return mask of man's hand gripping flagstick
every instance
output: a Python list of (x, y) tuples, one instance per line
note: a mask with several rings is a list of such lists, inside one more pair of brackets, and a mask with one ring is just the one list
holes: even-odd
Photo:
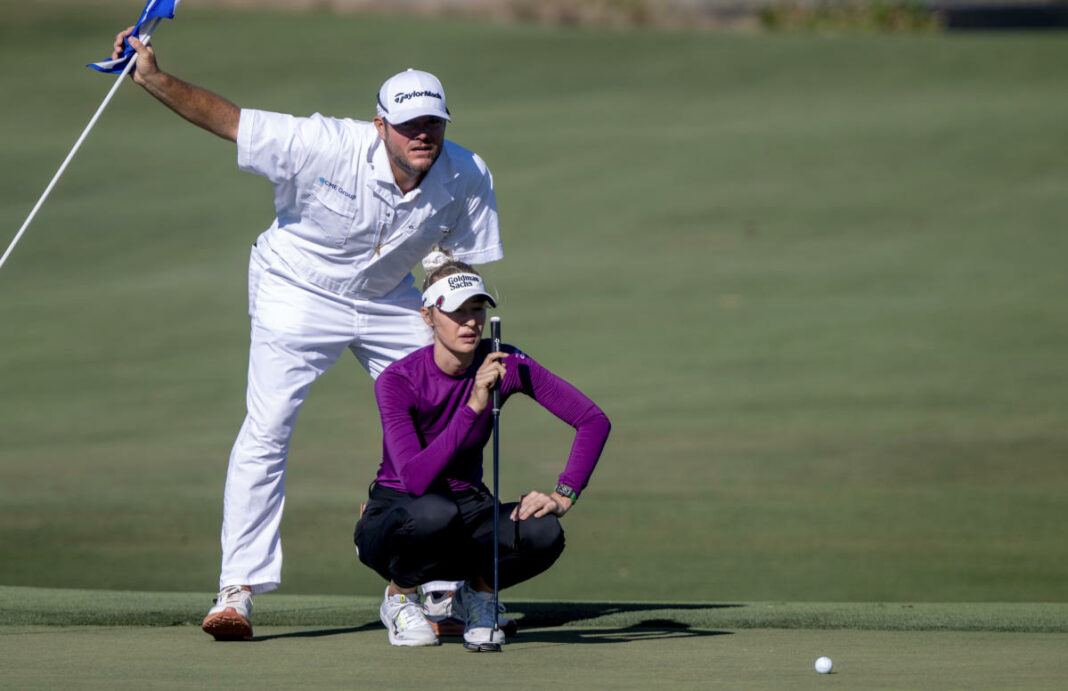
[[(2, 267), (27, 229), (101, 115), (117, 91), (123, 80), (136, 66), (136, 53), (127, 42), (124, 54), (115, 59), (94, 63), (87, 66), (99, 71), (119, 75), (112, 87), (48, 185), (0, 259), (0, 269)], [(175, 9), (181, 0), (148, 0), (140, 18), (134, 28), (134, 32), (143, 44), (148, 44), (157, 25), (163, 18), (173, 18)]]

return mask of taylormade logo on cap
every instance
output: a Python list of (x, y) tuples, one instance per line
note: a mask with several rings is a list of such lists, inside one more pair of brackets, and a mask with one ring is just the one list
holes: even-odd
[(400, 104), (414, 97), (431, 97), (443, 100), (443, 96), (439, 93), (428, 91), (414, 91), (416, 92), (400, 93), (396, 94), (393, 99), (395, 103)]
[(379, 91), (376, 113), (391, 124), (400, 124), (421, 117), (437, 117), (447, 121), (451, 121), (446, 102), (444, 90), (439, 80), (430, 73), (413, 69), (409, 69), (386, 80)]

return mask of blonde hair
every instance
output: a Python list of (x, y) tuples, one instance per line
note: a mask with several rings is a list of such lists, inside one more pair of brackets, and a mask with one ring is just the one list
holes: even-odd
[(422, 291), (426, 291), (429, 286), (444, 277), (461, 273), (469, 273), (481, 276), (479, 272), (469, 264), (452, 258), (451, 251), (435, 245), (431, 249), (431, 251), (421, 262), (426, 275), (422, 287)]

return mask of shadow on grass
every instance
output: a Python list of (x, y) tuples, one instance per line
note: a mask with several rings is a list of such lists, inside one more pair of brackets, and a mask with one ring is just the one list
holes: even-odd
[[(583, 628), (567, 629), (542, 629), (521, 627), (514, 640), (520, 642), (555, 644), (597, 644), (620, 643), (679, 638), (731, 635), (732, 632), (694, 629), (688, 625), (668, 620), (649, 620), (624, 628), (609, 627), (590, 629)], [(354, 627), (342, 627), (259, 636), (254, 637), (253, 642), (262, 642), (279, 639), (317, 638), (338, 635), (343, 635), (382, 629), (381, 623), (376, 622)], [(442, 636), (442, 638), (459, 640), (459, 636)]]
[(298, 638), (316, 638), (337, 635), (351, 634), (371, 630), (378, 630), (383, 628), (379, 621), (352, 627), (339, 627), (326, 629), (299, 631), (278, 634), (259, 636), (254, 636), (252, 642), (260, 642), (277, 639)]
[[(628, 603), (566, 603), (518, 602), (509, 604), (509, 613), (518, 618), (519, 628), (518, 641), (556, 644), (573, 643), (596, 644), (630, 642), (657, 639), (729, 635), (730, 632), (698, 628), (672, 617), (670, 613), (683, 611), (692, 612), (744, 607), (740, 604)], [(298, 631), (254, 637), (257, 642), (288, 638), (314, 638), (355, 633), (382, 629), (379, 622), (373, 621), (362, 625)], [(584, 627), (583, 622), (589, 622), (590, 627)]]
[[(613, 623), (619, 622), (620, 628), (629, 627), (654, 626), (679, 629), (690, 628), (690, 624), (671, 618), (671, 612), (692, 612), (746, 607), (741, 604), (629, 603), (608, 603), (586, 602), (564, 603), (529, 602), (508, 603), (509, 612), (523, 613), (520, 623), (522, 629), (558, 627), (609, 617)], [(653, 613), (660, 615), (643, 619), (640, 615)]]
[(731, 632), (724, 631), (693, 629), (687, 625), (681, 625), (674, 621), (664, 622), (652, 620), (647, 622), (643, 622), (624, 628), (601, 628), (591, 629), (579, 628), (571, 629), (567, 628), (547, 630), (521, 628), (515, 640), (519, 642), (532, 642), (554, 644), (600, 644), (638, 642), (652, 640), (732, 635)]

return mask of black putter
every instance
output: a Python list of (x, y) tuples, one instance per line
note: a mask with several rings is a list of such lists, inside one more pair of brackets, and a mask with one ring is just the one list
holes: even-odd
[[(500, 381), (493, 388), (492, 412), (493, 418), (493, 496), (494, 500), (493, 523), (493, 601), (494, 623), (492, 637), (496, 637), (496, 633), (499, 629), (499, 582), (498, 573), (499, 551), (499, 510), (498, 505), (499, 485), (498, 481), (499, 471), (499, 428), (500, 406)], [(465, 648), (472, 651), (483, 652), (502, 652), (502, 647), (500, 643), (490, 641), (485, 643), (464, 643)], [(500, 318), (495, 316), (490, 319), (492, 351), (499, 352), (501, 344), (500, 329)]]
[[(500, 592), (497, 565), (500, 558), (498, 549), (498, 537), (500, 533), (501, 514), (498, 499), (498, 474), (500, 454), (501, 422), (501, 381), (493, 385), (493, 633), (490, 638), (497, 638), (497, 632), (501, 630), (500, 622), (498, 617), (501, 610), (498, 594)], [(489, 337), (494, 352), (501, 352), (501, 317), (489, 317)], [(463, 646), (475, 653), (500, 653), (502, 644), (493, 642), (483, 643), (469, 643), (465, 641)]]
[[(492, 412), (493, 418), (493, 493), (494, 501), (493, 524), (493, 586), (494, 638), (499, 630), (499, 513), (498, 507), (499, 503), (499, 423), (501, 403), (500, 396), (500, 382), (498, 381), (493, 390)], [(501, 325), (499, 317), (493, 316), (491, 320), (491, 340), (493, 352), (499, 352), (501, 348)], [(491, 642), (482, 646), (482, 651), (491, 652), (502, 652), (501, 643)]]

